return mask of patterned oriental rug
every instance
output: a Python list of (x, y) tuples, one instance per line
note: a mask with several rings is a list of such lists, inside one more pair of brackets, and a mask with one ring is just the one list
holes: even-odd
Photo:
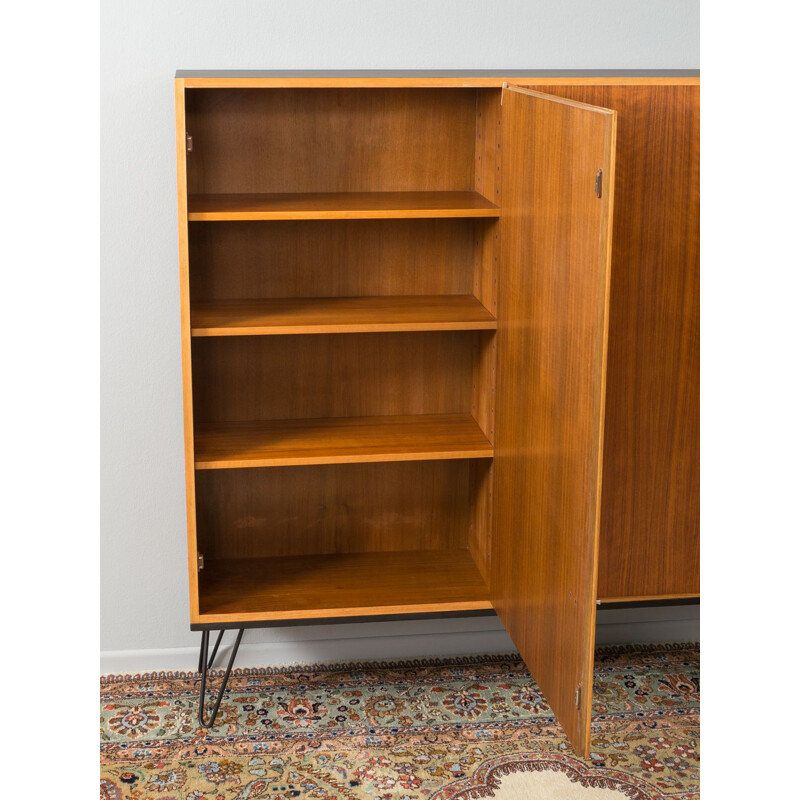
[(107, 677), (101, 680), (101, 800), (287, 800), (291, 798), (403, 800), (475, 800), (486, 797), (501, 800), (697, 800), (699, 796), (699, 647), (691, 643), (599, 649), (596, 660), (592, 749), (590, 759), (577, 759), (531, 676), (517, 657), (490, 656), (447, 660), (239, 670), (234, 673), (214, 730), (201, 728), (196, 721), (198, 682), (197, 673), (159, 673)]

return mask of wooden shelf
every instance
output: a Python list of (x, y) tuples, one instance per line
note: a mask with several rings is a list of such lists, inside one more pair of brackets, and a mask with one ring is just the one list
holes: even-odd
[(336, 297), (318, 298), (290, 298), (251, 300), (230, 300), (195, 304), (192, 308), (192, 336), (223, 336), (369, 332), (478, 330), (496, 329), (496, 319), (477, 299), (469, 295), (434, 295), (427, 296)]
[(477, 192), (365, 192), (249, 194), (211, 194), (191, 195), (188, 199), (188, 220), (193, 221), (342, 219), (399, 218), (499, 217), (499, 208)]
[(447, 549), (291, 556), (253, 559), (208, 560), (200, 576), (200, 623), (359, 616), (374, 614), (442, 612), (491, 609), (487, 587), (467, 549)]
[(195, 435), (195, 465), (197, 469), (214, 469), (322, 464), (489, 458), (493, 457), (493, 448), (476, 421), (468, 414), (439, 414), (433, 415), (354, 417), (213, 423), (197, 425)]

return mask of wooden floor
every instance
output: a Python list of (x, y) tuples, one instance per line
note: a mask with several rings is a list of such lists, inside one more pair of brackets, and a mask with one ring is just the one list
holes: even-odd
[(209, 560), (200, 575), (200, 612), (203, 622), (246, 621), (357, 616), (373, 614), (410, 613), (491, 609), (488, 589), (467, 549), (379, 552), (293, 556), (253, 559)]
[(492, 458), (493, 447), (470, 414), (429, 414), (429, 415), (350, 417), (234, 422), (198, 424), (195, 435), (195, 464), (197, 469), (212, 469), (320, 464), (479, 458)]

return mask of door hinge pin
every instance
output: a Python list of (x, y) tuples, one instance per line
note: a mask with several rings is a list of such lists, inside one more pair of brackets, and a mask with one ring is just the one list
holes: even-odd
[(204, 558), (203, 554), (198, 552), (197, 556), (197, 560), (198, 570), (200, 571), (204, 569)]
[(582, 687), (578, 686), (575, 691), (575, 707), (580, 710), (581, 702), (581, 688)]
[(598, 169), (596, 174), (595, 187), (596, 194), (598, 198), (602, 198), (602, 183), (603, 173), (602, 169)]
[(193, 139), (192, 135), (187, 132), (186, 135), (186, 151), (190, 153), (193, 149)]

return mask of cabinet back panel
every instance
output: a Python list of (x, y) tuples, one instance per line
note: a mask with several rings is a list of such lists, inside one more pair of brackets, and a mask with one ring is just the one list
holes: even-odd
[(304, 297), (471, 294), (473, 290), (473, 261), (477, 240), (488, 225), (470, 220), (344, 220), (334, 221), (190, 224), (191, 294), (194, 302), (211, 300)]
[(260, 89), (208, 90), (187, 90), (187, 130), (192, 136), (193, 150), (188, 159), (189, 193), (237, 193), (383, 191), (464, 191), (473, 190), (477, 95), (475, 89)]
[(193, 344), (194, 421), (209, 422), (354, 416), (471, 413), (473, 376), (472, 357), (475, 334), (462, 332), (428, 333), (345, 334), (317, 336), (239, 337), (196, 339)]
[(242, 558), (331, 553), (466, 548), (469, 520), (469, 461), (434, 461), (390, 464), (363, 464), (236, 470), (203, 471), (197, 474), (197, 513), (200, 550), (209, 558)]

